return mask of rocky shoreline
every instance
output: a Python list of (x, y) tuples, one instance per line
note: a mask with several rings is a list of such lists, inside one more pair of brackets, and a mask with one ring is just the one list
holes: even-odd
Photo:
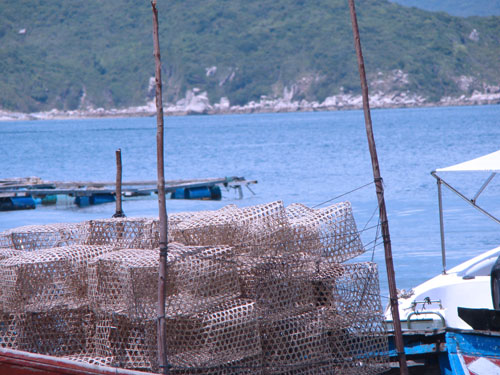
[[(223, 98), (217, 103), (211, 104), (205, 92), (200, 92), (195, 89), (187, 92), (185, 97), (174, 104), (170, 103), (164, 103), (164, 112), (166, 116), (230, 114), (269, 113), (290, 112), (323, 111), (350, 110), (363, 108), (361, 95), (341, 94), (328, 97), (321, 103), (314, 101), (310, 102), (305, 100), (297, 101), (285, 96), (277, 99), (262, 97), (259, 102), (253, 101), (241, 106), (237, 105), (231, 105), (227, 98)], [(441, 106), (454, 106), (500, 104), (500, 92), (486, 93), (474, 91), (470, 96), (463, 95), (458, 97), (445, 97), (437, 102), (430, 102), (425, 97), (406, 92), (402, 92), (387, 94), (380, 92), (375, 92), (370, 95), (370, 108), (411, 108)], [(154, 100), (142, 106), (114, 109), (95, 108), (91, 107), (87, 108), (67, 111), (54, 109), (44, 112), (29, 113), (13, 112), (0, 109), (0, 121), (18, 121), (87, 118), (118, 117), (136, 117), (153, 116), (157, 113)]]

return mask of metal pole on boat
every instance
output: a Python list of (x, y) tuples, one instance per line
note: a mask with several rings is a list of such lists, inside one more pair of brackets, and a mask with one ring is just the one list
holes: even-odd
[(116, 157), (116, 181), (115, 190), (116, 206), (115, 213), (112, 218), (121, 218), (126, 217), (122, 209), (122, 168), (121, 149), (117, 149), (115, 153)]
[(442, 193), (442, 180), (435, 175), (433, 176), (437, 178), (438, 196), (439, 214), (440, 226), (440, 236), (441, 242), (442, 258), (443, 274), (446, 274), (446, 254), (445, 247), (444, 224), (443, 214)]
[(166, 209), (165, 194), (164, 161), (164, 126), (162, 96), (161, 63), (158, 27), (158, 11), (156, 7), (156, 0), (151, 1), (153, 16), (153, 32), (155, 67), (156, 95), (157, 121), (157, 133), (156, 137), (157, 145), (157, 173), (159, 216), (159, 231), (160, 237), (159, 242), (160, 258), (158, 282), (157, 328), (157, 339), (159, 366), (163, 374), (170, 374), (169, 368), (166, 343), (166, 325), (165, 310), (166, 288), (167, 259), (168, 253), (168, 218)]
[(349, 4), (355, 46), (361, 85), (365, 123), (372, 164), (374, 179), (378, 201), (382, 235), (384, 243), (385, 257), (389, 288), (391, 309), (395, 334), (395, 341), (399, 362), (401, 375), (408, 375), (408, 369), (407, 365), (401, 326), (399, 315), (397, 292), (393, 262), (389, 228), (385, 204), (384, 195), (383, 182), (381, 177), (374, 137), (373, 132), (369, 103), (368, 89), (359, 33), (357, 18), (355, 7), (354, 0), (348, 0)]

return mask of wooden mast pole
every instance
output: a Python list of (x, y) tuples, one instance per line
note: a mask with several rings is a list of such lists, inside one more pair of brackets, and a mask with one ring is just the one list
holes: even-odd
[(349, 4), (356, 53), (361, 84), (365, 124), (372, 164), (374, 179), (378, 201), (382, 235), (384, 244), (386, 269), (387, 269), (391, 309), (395, 334), (395, 342), (400, 368), (400, 375), (408, 375), (408, 371), (399, 314), (397, 293), (389, 229), (386, 209), (384, 195), (383, 181), (381, 177), (374, 137), (369, 102), (368, 89), (359, 33), (357, 18), (355, 7), (354, 0), (348, 0)]
[(160, 252), (160, 257), (158, 287), (157, 324), (157, 337), (159, 364), (163, 374), (170, 374), (167, 354), (166, 339), (165, 301), (166, 297), (166, 281), (168, 246), (168, 218), (166, 209), (165, 194), (164, 161), (164, 122), (162, 98), (161, 62), (158, 27), (158, 11), (156, 7), (156, 0), (151, 0), (153, 15), (153, 32), (155, 67), (156, 97), (157, 119), (157, 133), (156, 137), (157, 145), (157, 178), (160, 236), (159, 242)]
[(116, 180), (115, 191), (116, 205), (115, 214), (111, 217), (116, 218), (121, 218), (125, 217), (122, 207), (122, 168), (121, 149), (117, 149), (115, 153), (116, 159)]

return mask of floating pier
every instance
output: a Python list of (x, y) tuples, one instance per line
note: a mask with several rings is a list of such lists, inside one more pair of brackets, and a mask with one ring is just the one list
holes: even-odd
[[(44, 205), (56, 203), (58, 194), (75, 198), (75, 204), (81, 207), (115, 201), (116, 191), (116, 182), (71, 181), (67, 182), (61, 181), (45, 181), (37, 177), (25, 177), (21, 178), (0, 179), (0, 211), (27, 209), (35, 209), (37, 201)], [(243, 198), (243, 187), (246, 187), (253, 193), (249, 185), (256, 184), (257, 180), (247, 180), (243, 177), (231, 177), (165, 181), (165, 193), (170, 194), (171, 199), (221, 200), (222, 196), (221, 188), (237, 190), (239, 199)], [(122, 183), (121, 193), (122, 197), (140, 197), (158, 193), (157, 180), (149, 181), (130, 181)]]

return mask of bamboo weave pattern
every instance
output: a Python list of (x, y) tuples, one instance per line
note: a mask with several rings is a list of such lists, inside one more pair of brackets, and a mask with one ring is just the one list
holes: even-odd
[[(377, 267), (372, 263), (346, 263), (362, 253), (363, 247), (348, 201), (317, 210), (296, 203), (286, 207), (280, 201), (241, 209), (232, 204), (219, 210), (173, 214), (169, 216), (166, 303), (167, 351), (172, 374), (192, 375), (259, 374), (377, 374), (388, 370), (387, 339), (382, 320)], [(158, 243), (158, 220), (142, 218), (116, 218), (79, 223), (19, 228), (0, 233), (0, 346), (56, 356), (89, 363), (158, 372), (156, 314), (159, 258)]]

